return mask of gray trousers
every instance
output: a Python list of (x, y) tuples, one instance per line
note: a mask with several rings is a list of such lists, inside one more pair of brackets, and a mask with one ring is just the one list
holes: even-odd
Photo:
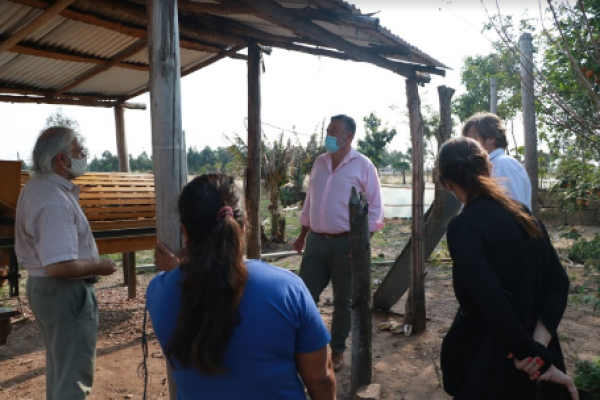
[(98, 335), (98, 308), (95, 290), (92, 285), (83, 281), (49, 277), (30, 277), (27, 282), (27, 296), (46, 348), (46, 400), (76, 400), (85, 399), (90, 393), (94, 377), (96, 346)]
[(334, 238), (326, 238), (309, 232), (306, 243), (306, 248), (303, 254), (300, 270), (300, 276), (309, 290), (315, 302), (318, 303), (321, 294), (331, 279), (333, 291), (334, 308), (331, 326), (331, 341), (330, 346), (333, 353), (343, 353), (346, 348), (346, 340), (349, 334), (351, 326), (351, 268), (349, 255), (351, 251), (350, 239), (346, 237)]

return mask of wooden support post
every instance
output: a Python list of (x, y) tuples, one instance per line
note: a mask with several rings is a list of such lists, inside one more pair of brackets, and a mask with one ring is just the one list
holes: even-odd
[(491, 78), (490, 81), (490, 112), (496, 114), (497, 114), (497, 79), (495, 78)]
[[(426, 234), (425, 241), (425, 259), (429, 258), (446, 231), (448, 223), (458, 212), (461, 204), (455, 197), (451, 195), (436, 182), (435, 199), (425, 216), (425, 230)], [(412, 238), (406, 245), (396, 260), (374, 295), (374, 309), (388, 310), (392, 308), (408, 289), (410, 284), (410, 270)], [(452, 134), (451, 99), (455, 90), (441, 85), (438, 89), (440, 108), (440, 125), (435, 134), (439, 148)]]
[(358, 193), (353, 186), (349, 204), (351, 255), (351, 281), (352, 291), (351, 332), (352, 336), (351, 373), (351, 393), (355, 394), (359, 388), (370, 384), (372, 379), (372, 304), (371, 281), (371, 255), (370, 236), (368, 220), (368, 203), (364, 193)]
[(405, 323), (412, 326), (412, 333), (422, 333), (426, 327), (426, 315), (424, 282), (425, 246), (425, 231), (423, 210), (424, 198), (423, 153), (423, 124), (417, 79), (413, 77), (406, 80), (406, 87), (412, 144), (412, 212), (411, 231), (412, 251), (409, 295), (406, 303), (405, 316)]
[(246, 173), (246, 183), (245, 202), (247, 217), (246, 235), (247, 245), (247, 258), (252, 259), (260, 259), (261, 252), (260, 221), (261, 154), (261, 74), (260, 64), (261, 54), (260, 49), (256, 43), (252, 43), (248, 48), (248, 151)]
[(532, 35), (529, 33), (523, 33), (520, 37), (520, 44), (521, 54), (520, 58), (521, 68), (521, 86), (523, 109), (523, 123), (525, 143), (524, 142), (525, 154), (525, 168), (530, 178), (532, 191), (532, 196), (531, 200), (532, 208), (532, 214), (539, 216), (538, 190), (538, 157), (535, 108), (533, 66), (533, 52)]
[[(153, 158), (156, 201), (157, 236), (172, 253), (176, 253), (182, 248), (182, 235), (176, 205), (180, 193), (187, 180), (187, 166), (182, 128), (179, 35), (177, 0), (149, 0), (148, 5), (148, 39), (150, 66), (150, 79), (149, 83), (151, 102)], [(167, 362), (167, 372), (169, 383), (169, 392), (171, 400), (177, 399), (177, 392), (171, 369)]]
[[(119, 163), (119, 172), (131, 172), (128, 154), (125, 128), (124, 107), (121, 105), (114, 108), (117, 146), (117, 152)], [(123, 268), (124, 284), (128, 286), (128, 298), (131, 299), (135, 298), (137, 280), (136, 282), (135, 267), (135, 252), (130, 253), (122, 253), (122, 264)]]

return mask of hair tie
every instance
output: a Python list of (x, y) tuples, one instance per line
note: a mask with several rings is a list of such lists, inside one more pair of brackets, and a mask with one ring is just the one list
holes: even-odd
[(221, 220), (225, 215), (229, 215), (233, 217), (234, 215), (233, 209), (229, 206), (223, 206), (218, 212), (216, 218), (217, 221)]

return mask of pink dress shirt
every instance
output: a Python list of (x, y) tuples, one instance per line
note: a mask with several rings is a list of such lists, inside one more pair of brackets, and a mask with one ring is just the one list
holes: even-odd
[(369, 232), (374, 232), (384, 227), (380, 184), (376, 169), (369, 159), (352, 148), (334, 172), (332, 169), (332, 157), (330, 153), (319, 156), (315, 162), (311, 172), (307, 194), (300, 220), (301, 224), (318, 233), (338, 234), (350, 231), (348, 204), (351, 193), (352, 187), (356, 187), (357, 191), (365, 193), (369, 206)]

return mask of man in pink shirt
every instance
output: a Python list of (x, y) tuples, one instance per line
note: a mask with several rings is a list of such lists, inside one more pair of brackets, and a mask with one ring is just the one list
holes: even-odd
[(350, 227), (348, 205), (352, 187), (366, 194), (369, 205), (369, 228), (372, 233), (383, 227), (383, 212), (381, 200), (381, 189), (376, 169), (369, 159), (352, 148), (351, 144), (355, 135), (356, 125), (353, 119), (345, 115), (333, 116), (327, 130), (325, 145), (327, 153), (317, 158), (312, 169), (306, 198), (300, 221), (302, 226), (300, 235), (293, 244), (295, 250), (301, 253), (306, 244), (300, 270), (300, 275), (317, 304), (322, 292), (331, 280), (333, 288), (334, 309), (331, 327), (331, 338), (332, 361), (336, 372), (343, 368), (343, 353), (347, 347), (345, 343), (351, 327), (351, 282), (349, 253), (351, 253), (349, 234)]

